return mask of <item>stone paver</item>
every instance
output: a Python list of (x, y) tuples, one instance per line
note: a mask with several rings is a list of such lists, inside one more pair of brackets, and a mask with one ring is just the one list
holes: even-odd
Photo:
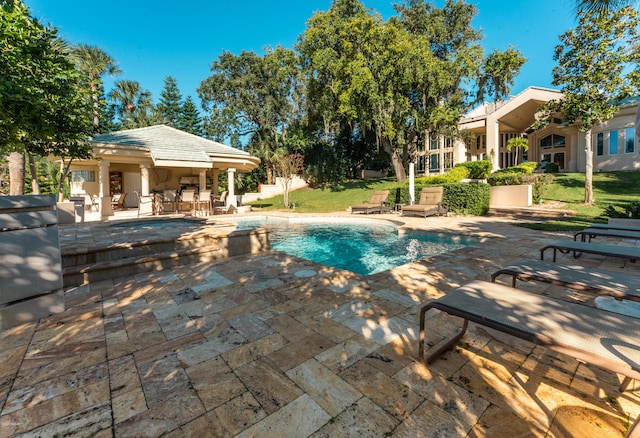
[[(417, 360), (419, 307), (471, 279), (488, 279), (493, 271), (520, 257), (537, 259), (544, 242), (571, 236), (567, 233), (545, 233), (514, 226), (507, 219), (455, 217), (422, 219), (380, 215), (417, 228), (482, 237), (482, 243), (366, 277), (274, 252), (236, 257), (209, 263), (196, 263), (85, 284), (66, 290), (66, 312), (0, 333), (0, 436), (110, 436), (331, 437), (342, 436), (379, 437), (622, 436), (629, 418), (633, 421), (640, 413), (640, 392), (618, 392), (621, 376), (475, 324), (454, 348), (428, 367)], [(62, 246), (91, 247), (104, 243), (117, 244), (133, 235), (84, 223), (76, 227), (61, 227)], [(460, 329), (460, 320), (432, 311), (427, 314), (428, 342), (436, 343)], [(559, 261), (640, 274), (640, 267), (624, 261), (586, 255), (577, 260), (566, 254)], [(592, 304), (593, 296), (543, 284), (521, 283), (521, 288)], [(155, 231), (136, 231), (133, 237), (148, 238)]]

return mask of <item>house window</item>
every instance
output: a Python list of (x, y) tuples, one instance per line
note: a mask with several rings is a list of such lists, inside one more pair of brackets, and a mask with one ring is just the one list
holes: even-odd
[(616, 130), (611, 130), (609, 134), (609, 155), (616, 155), (618, 152), (618, 131)]
[(444, 169), (451, 169), (453, 166), (453, 152), (446, 152), (444, 155)]
[(425, 171), (425, 157), (423, 156), (418, 156), (417, 158), (417, 162), (416, 169), (417, 173), (424, 173)]
[(601, 132), (596, 134), (596, 155), (601, 157), (604, 153), (604, 133)]
[(635, 132), (634, 128), (626, 128), (625, 131), (625, 153), (634, 153), (635, 151)]
[(560, 135), (554, 134), (545, 137), (540, 140), (540, 149), (559, 148), (565, 148), (565, 137)]
[(440, 168), (439, 167), (439, 156), (438, 154), (434, 154), (429, 157), (429, 171), (432, 172), (439, 172)]
[(559, 169), (564, 169), (565, 165), (565, 156), (564, 152), (559, 152), (561, 153), (555, 153), (553, 159), (556, 164), (557, 164)]
[(435, 150), (439, 149), (439, 141), (437, 134), (431, 134), (430, 136), (429, 149), (431, 150)]
[(71, 178), (72, 182), (96, 182), (96, 172), (92, 170), (77, 170), (71, 172)]

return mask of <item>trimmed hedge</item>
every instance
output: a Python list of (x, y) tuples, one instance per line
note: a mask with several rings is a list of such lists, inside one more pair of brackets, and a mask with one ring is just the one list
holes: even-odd
[(469, 173), (469, 169), (462, 167), (455, 167), (455, 166), (446, 173), (432, 176), (425, 176), (416, 178), (415, 180), (416, 186), (417, 184), (424, 185), (441, 185), (447, 183), (459, 182), (464, 179), (468, 177)]
[[(490, 185), (482, 183), (465, 183), (455, 182), (457, 183), (438, 184), (444, 187), (443, 201), (449, 205), (449, 212), (458, 214), (477, 215), (485, 215), (489, 209)], [(395, 204), (399, 203), (408, 205), (410, 203), (408, 183), (400, 187), (390, 193), (389, 202)], [(415, 189), (416, 203), (419, 199), (420, 191), (426, 184), (415, 184)]]
[(487, 160), (479, 160), (477, 161), (463, 162), (455, 165), (454, 168), (458, 167), (462, 167), (466, 168), (469, 172), (467, 177), (471, 179), (487, 179), (491, 173), (492, 166), (491, 161)]

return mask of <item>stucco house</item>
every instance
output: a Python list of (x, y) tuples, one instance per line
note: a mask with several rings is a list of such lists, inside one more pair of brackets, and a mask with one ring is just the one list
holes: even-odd
[(218, 178), (221, 172), (227, 172), (229, 186), (222, 189), (228, 191), (228, 203), (236, 205), (234, 174), (249, 172), (258, 167), (261, 160), (244, 151), (164, 125), (157, 125), (148, 127), (120, 131), (97, 135), (90, 140), (93, 151), (93, 159), (73, 162), (71, 169), (71, 193), (95, 196), (99, 199), (98, 206), (101, 216), (113, 215), (111, 200), (113, 195), (120, 193), (125, 194), (125, 207), (136, 207), (138, 201), (134, 191), (144, 197), (156, 192), (189, 188), (197, 191), (210, 189), (213, 194), (219, 193)]
[[(459, 128), (473, 134), (472, 139), (466, 142), (434, 136), (426, 148), (417, 152), (416, 167), (418, 174), (443, 173), (458, 163), (483, 159), (491, 159), (494, 170), (515, 165), (516, 151), (508, 151), (507, 143), (510, 138), (525, 134), (529, 143), (528, 152), (518, 151), (517, 161), (556, 162), (561, 172), (585, 172), (585, 134), (574, 124), (567, 124), (560, 115), (553, 118), (547, 126), (535, 131), (529, 128), (535, 122), (539, 107), (547, 101), (561, 99), (561, 91), (531, 86), (508, 100), (481, 105), (464, 116), (459, 123)], [(635, 122), (640, 96), (621, 101), (619, 112), (610, 120), (592, 128), (592, 137), (594, 156), (594, 171), (640, 170), (640, 145), (635, 137)]]

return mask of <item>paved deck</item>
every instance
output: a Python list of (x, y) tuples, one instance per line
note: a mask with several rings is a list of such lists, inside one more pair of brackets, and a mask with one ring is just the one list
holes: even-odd
[[(401, 218), (385, 215), (423, 228), (482, 236), (483, 243), (367, 277), (274, 252), (232, 258), (213, 264), (192, 264), (158, 272), (119, 277), (66, 290), (66, 312), (0, 333), (0, 436), (64, 436), (367, 437), (485, 437), (552, 436), (619, 437), (640, 412), (638, 391), (618, 392), (621, 376), (473, 324), (457, 348), (428, 367), (416, 361), (419, 306), (470, 280), (489, 279), (492, 272), (520, 257), (537, 259), (544, 243), (570, 234), (533, 232), (497, 218)], [(619, 260), (586, 255), (577, 261), (583, 265), (640, 274), (640, 266)], [(89, 225), (61, 227), (62, 244), (79, 244), (101, 238)], [(525, 284), (526, 289), (593, 303), (593, 295), (541, 284)], [(438, 340), (460, 327), (456, 319), (433, 313), (427, 324)], [(567, 254), (560, 262), (577, 263)]]

